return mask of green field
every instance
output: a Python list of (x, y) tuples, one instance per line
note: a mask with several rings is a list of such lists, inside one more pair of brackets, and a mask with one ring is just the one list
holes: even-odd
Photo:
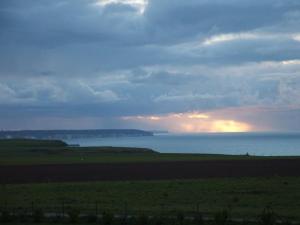
[(274, 177), (272, 178), (246, 178), (214, 179), (189, 180), (183, 181), (150, 181), (128, 182), (104, 182), (70, 183), (30, 184), (22, 185), (2, 185), (0, 191), (0, 204), (9, 208), (18, 208), (22, 207), (30, 210), (33, 202), (34, 207), (43, 208), (44, 211), (57, 212), (61, 212), (63, 203), (65, 208), (69, 206), (78, 208), (82, 212), (93, 212), (96, 208), (96, 202), (99, 212), (106, 211), (111, 211), (117, 213), (121, 213), (125, 210), (132, 214), (136, 213), (145, 212), (150, 215), (156, 213), (178, 211), (183, 211), (188, 214), (193, 212), (197, 209), (205, 215), (213, 215), (215, 212), (225, 208), (230, 209), (233, 217), (256, 218), (265, 206), (271, 206), (279, 215), (287, 217), (291, 219), (300, 219), (300, 177), (288, 178)]
[[(32, 184), (1, 184), (0, 189), (0, 209), (5, 209), (11, 212), (25, 211), (29, 212), (35, 209), (41, 209), (45, 212), (62, 213), (71, 208), (75, 208), (86, 214), (108, 212), (114, 213), (143, 214), (149, 215), (170, 214), (180, 211), (187, 215), (191, 215), (197, 211), (208, 217), (212, 217), (215, 213), (223, 209), (229, 210), (233, 218), (255, 219), (265, 207), (270, 206), (281, 216), (290, 220), (300, 221), (300, 177), (274, 177), (267, 178), (221, 178), (189, 180), (141, 181), (88, 182), (78, 183), (54, 183)], [(16, 165), (70, 163), (99, 163), (175, 161), (208, 160), (245, 160), (258, 159), (267, 160), (273, 157), (236, 156), (222, 155), (188, 154), (162, 154), (146, 149), (100, 147), (87, 148), (71, 147), (60, 141), (18, 140), (0, 140), (0, 165)], [(291, 158), (289, 157), (275, 157), (279, 158)]]
[(16, 155), (9, 153), (0, 153), (0, 165), (22, 165), (45, 164), (61, 164), (84, 163), (107, 163), (130, 162), (144, 162), (167, 161), (183, 161), (206, 160), (225, 160), (234, 159), (238, 160), (243, 159), (247, 160), (255, 158), (264, 159), (266, 158), (262, 157), (252, 157), (240, 156), (197, 154), (165, 154), (161, 153), (157, 154), (147, 153), (102, 153), (100, 148), (90, 151), (92, 152), (77, 150), (73, 151), (55, 152), (47, 153), (43, 152), (37, 153), (33, 153), (23, 152)]
[(82, 163), (106, 163), (129, 162), (144, 162), (167, 161), (182, 161), (205, 160), (241, 160), (258, 159), (281, 158), (292, 158), (290, 157), (260, 157), (241, 155), (222, 155), (200, 154), (182, 154), (160, 153), (154, 151), (150, 149), (140, 148), (103, 147), (71, 147), (60, 141), (33, 140), (15, 139), (10, 140), (0, 140), (0, 165), (19, 165), (42, 164), (59, 164)]

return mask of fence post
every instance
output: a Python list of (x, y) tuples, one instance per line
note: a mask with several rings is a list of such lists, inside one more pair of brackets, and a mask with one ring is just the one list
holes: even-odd
[(165, 214), (164, 213), (165, 206), (164, 203), (161, 203), (161, 213)]
[(98, 200), (97, 202), (96, 200), (95, 205), (96, 216), (98, 216)]
[(34, 201), (32, 201), (31, 204), (31, 214), (33, 217), (34, 213)]
[(64, 219), (65, 213), (65, 204), (63, 199), (62, 204), (62, 216)]
[(127, 216), (128, 212), (128, 206), (126, 200), (124, 203), (124, 217), (127, 218), (128, 214)]
[(7, 200), (5, 200), (4, 205), (4, 210), (7, 211), (7, 204), (8, 206)]

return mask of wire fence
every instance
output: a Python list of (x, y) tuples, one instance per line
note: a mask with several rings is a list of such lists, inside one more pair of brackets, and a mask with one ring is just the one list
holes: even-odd
[(192, 215), (201, 213), (208, 216), (212, 213), (202, 211), (200, 212), (199, 208), (199, 204), (183, 204), (179, 205), (167, 204), (163, 204), (148, 206), (138, 206), (132, 205), (127, 202), (114, 202), (110, 203), (98, 201), (90, 202), (74, 201), (62, 200), (51, 204), (51, 203), (44, 204), (42, 201), (37, 202), (35, 201), (29, 201), (26, 203), (19, 204), (11, 203), (5, 201), (0, 204), (0, 211), (8, 211), (16, 214), (20, 212), (32, 213), (37, 210), (41, 210), (44, 212), (63, 215), (68, 213), (68, 211), (75, 209), (79, 211), (83, 214), (89, 214), (98, 215), (107, 212), (122, 215), (128, 215), (143, 214), (147, 215), (168, 214), (173, 214), (179, 212), (183, 212), (187, 215)]
[(125, 201), (115, 202), (100, 202), (102, 201), (87, 202), (62, 199), (51, 204), (40, 201), (30, 201), (20, 204), (12, 204), (6, 201), (0, 202), (0, 216), (4, 219), (6, 214), (18, 219), (18, 221), (27, 218), (38, 221), (42, 218), (51, 219), (51, 220), (59, 218), (59, 221), (64, 221), (64, 219), (85, 218), (94, 218), (93, 222), (106, 216), (104, 215), (111, 215), (114, 219), (129, 218), (137, 218), (143, 215), (149, 218), (161, 218), (177, 220), (185, 219), (183, 220), (197, 221), (198, 225), (202, 221), (218, 220), (218, 217), (220, 221), (229, 220), (237, 222), (252, 221), (253, 223), (257, 222), (264, 217), (268, 219), (267, 223), (273, 220), (274, 224), (278, 222), (289, 221), (290, 224), (298, 224), (298, 222), (291, 218), (280, 217), (275, 214), (271, 208), (266, 207), (261, 215), (250, 215), (247, 217), (232, 217), (231, 207), (227, 207), (214, 212), (200, 210), (199, 203), (193, 204), (182, 204), (178, 206), (171, 204), (163, 204), (148, 206), (135, 206)]

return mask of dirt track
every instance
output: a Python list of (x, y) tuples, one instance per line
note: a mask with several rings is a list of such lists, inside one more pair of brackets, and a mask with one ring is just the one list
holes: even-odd
[(255, 177), (284, 176), (300, 176), (300, 159), (274, 159), (270, 160), (233, 160), (211, 161), (194, 161), (172, 162), (126, 163), (89, 164), (42, 165), (20, 166), (0, 166), (0, 184), (13, 183), (29, 183), (52, 182), (90, 181), (117, 180), (150, 180), (173, 179), (186, 179), (201, 178), (224, 177)]

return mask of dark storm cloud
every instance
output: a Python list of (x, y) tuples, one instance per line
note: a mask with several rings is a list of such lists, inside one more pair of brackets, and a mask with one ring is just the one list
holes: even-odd
[[(151, 0), (147, 3), (141, 0), (140, 4), (132, 4), (127, 0), (113, 2), (90, 0), (27, 0), (1, 0), (0, 6), (0, 115), (5, 124), (4, 128), (22, 126), (21, 122), (13, 119), (23, 115), (24, 120), (48, 121), (44, 118), (55, 118), (57, 124), (69, 118), (77, 118), (118, 117), (143, 114), (156, 114), (201, 110), (223, 109), (228, 107), (267, 106), (284, 109), (291, 105), (299, 107), (300, 102), (290, 99), (300, 99), (300, 26), (300, 2), (296, 0), (194, 0), (187, 1), (175, 0)], [(121, 121), (111, 119), (109, 123), (101, 122), (101, 126), (117, 125)], [(82, 127), (83, 122), (77, 125)]]

